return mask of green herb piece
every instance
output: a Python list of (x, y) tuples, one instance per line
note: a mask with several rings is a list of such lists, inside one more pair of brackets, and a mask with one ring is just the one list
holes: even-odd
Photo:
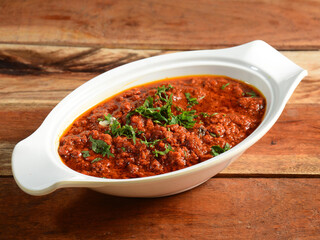
[(119, 130), (117, 134), (120, 136), (126, 136), (128, 138), (133, 140), (134, 144), (136, 144), (136, 135), (135, 130), (131, 125), (127, 125), (127, 124), (123, 126), (119, 129)]
[[(198, 116), (196, 114), (195, 116), (196, 110), (192, 110), (190, 111), (184, 111), (180, 114), (172, 118), (173, 119), (175, 120), (177, 124), (184, 127), (188, 129), (193, 128), (196, 122), (195, 118)], [(171, 123), (171, 124), (175, 124), (176, 123)], [(173, 120), (172, 122), (174, 122)]]
[(231, 83), (228, 83), (222, 86), (221, 87), (222, 91), (223, 90)]
[[(127, 124), (123, 126), (121, 126), (120, 122), (110, 114), (109, 113), (106, 117), (105, 115), (105, 120), (109, 126), (109, 131), (106, 131), (106, 132), (114, 137), (121, 136), (125, 136), (130, 139), (133, 139), (134, 144), (136, 144), (136, 135), (135, 130), (132, 126)], [(138, 134), (140, 134), (144, 131), (139, 131)]]
[(100, 125), (105, 127), (111, 125), (111, 126), (117, 122), (116, 118), (114, 117), (109, 113), (108, 115), (104, 115), (104, 117), (105, 119), (100, 118), (96, 119), (98, 120)]
[(158, 107), (154, 108), (153, 105), (153, 98), (149, 97), (145, 100), (144, 104), (132, 111), (128, 113), (126, 117), (128, 122), (133, 114), (137, 113), (143, 116), (144, 117), (152, 119), (154, 122), (163, 125), (164, 122), (164, 124), (168, 124), (173, 114), (171, 110), (172, 102), (172, 96), (171, 94), (165, 105), (161, 107)]
[(143, 131), (137, 131), (137, 133), (135, 134), (139, 135), (145, 132)]
[(130, 123), (130, 117), (135, 114), (139, 114), (146, 118), (152, 119), (153, 122), (157, 124), (164, 125), (178, 124), (187, 128), (192, 128), (196, 122), (195, 117), (196, 119), (197, 115), (195, 115), (196, 110), (188, 111), (183, 111), (181, 108), (181, 114), (175, 116), (172, 112), (172, 93), (166, 100), (166, 104), (161, 107), (153, 107), (153, 98), (149, 96), (141, 106), (135, 109), (128, 113), (126, 117), (127, 119), (127, 124)]
[(202, 112), (198, 115), (201, 115), (206, 118), (207, 117), (211, 116), (207, 113), (203, 112)]
[(166, 139), (167, 138), (161, 139), (157, 139), (153, 141), (148, 142), (146, 138), (145, 137), (144, 135), (144, 139), (146, 140), (141, 140), (140, 138), (141, 143), (145, 144), (147, 147), (151, 147), (154, 148), (154, 147), (157, 143)]
[(93, 139), (91, 135), (88, 137), (92, 144), (92, 150), (96, 153), (102, 154), (103, 158), (104, 157), (107, 155), (108, 159), (110, 156), (114, 157), (114, 156), (110, 151), (111, 146), (107, 144), (107, 143), (102, 140), (97, 140)]
[(210, 132), (209, 134), (213, 137), (217, 137), (217, 135), (213, 133)]
[(181, 107), (173, 105), (175, 106), (173, 107), (175, 107), (177, 111), (182, 112), (183, 112), (183, 109)]
[(165, 85), (163, 85), (157, 88), (157, 92), (156, 92), (155, 96), (159, 96), (160, 99), (166, 102), (168, 101), (168, 94), (167, 96), (166, 91), (173, 89), (172, 85), (170, 84), (169, 83), (168, 87)]
[(184, 155), (185, 159), (187, 158), (187, 154), (185, 150), (182, 151), (184, 151)]
[(90, 155), (89, 151), (83, 151), (81, 152), (83, 157), (86, 158), (90, 156)]
[(110, 132), (112, 136), (118, 136), (119, 128), (121, 128), (121, 124), (116, 120), (115, 121), (114, 120), (110, 126)]
[(91, 161), (91, 164), (95, 162), (97, 162), (103, 159), (101, 158), (95, 158), (95, 159)]
[(139, 107), (128, 113), (126, 117), (127, 119), (127, 125), (130, 121), (130, 117), (135, 114), (137, 113), (145, 117), (159, 122), (168, 120), (160, 113), (161, 108), (160, 107), (154, 108), (153, 105), (153, 98), (149, 96), (145, 101), (144, 104)]
[(189, 106), (188, 104), (187, 108), (190, 108), (197, 104), (199, 104), (199, 101), (198, 103), (197, 98), (191, 98), (191, 94), (189, 93), (185, 93), (185, 95), (187, 99)]
[(166, 144), (165, 147), (166, 149), (164, 151), (160, 151), (156, 149), (152, 152), (156, 155), (154, 156), (157, 157), (160, 155), (166, 155), (168, 152), (173, 151), (174, 151), (171, 146), (170, 144)]
[(121, 147), (122, 151), (125, 152), (126, 152), (126, 151), (125, 147)]
[(205, 119), (207, 117), (211, 117), (217, 115), (218, 113), (209, 114), (205, 112), (202, 112), (198, 115), (202, 115)]
[(211, 153), (213, 156), (217, 156), (222, 153), (228, 151), (226, 150), (230, 150), (230, 146), (227, 142), (224, 147), (224, 148), (219, 147), (221, 146), (216, 145), (211, 147)]
[(249, 92), (247, 92), (244, 94), (251, 96), (253, 99), (253, 97), (257, 97), (256, 93), (253, 91)]

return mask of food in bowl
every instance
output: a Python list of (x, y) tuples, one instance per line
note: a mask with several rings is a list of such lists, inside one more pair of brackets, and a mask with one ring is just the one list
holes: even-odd
[(254, 87), (241, 81), (224, 76), (201, 75), (172, 78), (154, 82), (126, 90), (106, 100), (87, 111), (74, 121), (61, 137), (58, 152), (64, 163), (72, 169), (83, 174), (99, 177), (116, 179), (146, 177), (171, 172), (191, 166), (207, 160), (224, 152), (238, 144), (255, 130), (261, 122), (265, 112), (266, 101), (263, 95)]
[[(62, 100), (49, 114), (41, 125), (32, 135), (21, 141), (15, 146), (12, 156), (12, 171), (16, 182), (23, 191), (33, 195), (43, 195), (54, 191), (59, 188), (76, 187), (86, 187), (107, 194), (129, 197), (156, 197), (172, 195), (194, 188), (217, 174), (227, 167), (256, 142), (270, 129), (279, 117), (284, 108), (287, 101), (303, 77), (307, 75), (307, 71), (298, 66), (269, 45), (262, 41), (254, 41), (243, 45), (226, 49), (216, 50), (204, 50), (175, 53), (152, 57), (127, 64), (111, 70), (100, 75), (87, 82), (75, 90)], [(73, 170), (64, 164), (58, 153), (59, 144), (61, 137), (69, 126), (82, 114), (106, 99), (127, 89), (149, 83), (162, 79), (184, 76), (205, 75), (224, 75), (236, 79), (242, 79), (259, 89), (265, 97), (267, 103), (262, 121), (256, 129), (247, 137), (229, 150), (212, 158), (179, 170), (147, 177), (138, 177), (123, 179), (116, 179), (90, 176)], [(196, 98), (200, 105), (200, 99), (191, 92), (189, 98)], [(228, 86), (224, 85), (223, 89), (228, 90)], [(259, 158), (252, 164), (258, 164)], [(96, 160), (93, 164), (101, 162)], [(88, 149), (92, 146), (88, 145)]]

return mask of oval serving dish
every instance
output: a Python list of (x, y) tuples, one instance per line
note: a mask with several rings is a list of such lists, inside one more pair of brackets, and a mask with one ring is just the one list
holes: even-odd
[[(185, 191), (201, 184), (220, 172), (263, 136), (273, 125), (279, 117), (286, 103), (301, 80), (307, 75), (307, 71), (296, 65), (265, 42), (257, 40), (237, 47), (218, 50), (205, 50), (184, 52), (162, 55), (141, 60), (121, 66), (100, 75), (87, 82), (72, 92), (53, 109), (41, 125), (32, 135), (18, 143), (15, 147), (12, 156), (12, 169), (15, 180), (21, 189), (30, 195), (42, 195), (47, 194), (59, 188), (70, 187), (87, 187), (100, 192), (117, 196), (134, 197), (157, 197), (170, 195)], [(244, 81), (258, 88), (266, 98), (267, 106), (264, 119), (257, 129), (249, 136), (230, 150), (204, 162), (177, 171), (149, 177), (126, 179), (108, 179), (93, 177), (76, 172), (65, 165), (58, 154), (59, 139), (67, 127), (79, 116), (84, 112), (109, 97), (131, 87), (162, 79), (190, 75), (223, 75)]]

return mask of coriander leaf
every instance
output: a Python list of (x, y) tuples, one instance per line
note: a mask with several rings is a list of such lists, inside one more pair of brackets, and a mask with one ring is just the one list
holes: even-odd
[(173, 105), (175, 106), (173, 107), (175, 107), (177, 111), (182, 112), (183, 112), (183, 109), (181, 107)]
[(86, 158), (90, 156), (90, 155), (89, 151), (83, 151), (81, 152), (83, 157)]
[(205, 112), (202, 112), (198, 115), (201, 115), (206, 118), (207, 117), (211, 117), (217, 115), (218, 113), (209, 114)]
[(224, 148), (219, 147), (221, 146), (216, 145), (211, 147), (211, 153), (213, 156), (217, 156), (222, 153), (227, 151), (230, 150), (230, 146), (227, 142), (224, 147)]
[[(115, 137), (120, 136), (125, 136), (128, 138), (133, 139), (134, 144), (136, 144), (136, 135), (135, 130), (132, 126), (127, 124), (123, 126), (121, 126), (120, 122), (110, 114), (109, 113), (106, 117), (105, 115), (105, 120), (102, 122), (106, 122), (106, 125), (109, 125), (109, 131), (105, 132)], [(142, 132), (143, 131), (139, 131), (138, 134), (141, 134)], [(101, 125), (101, 122), (100, 123)]]
[(160, 99), (166, 102), (168, 101), (168, 94), (167, 96), (166, 91), (173, 89), (174, 88), (170, 85), (172, 84), (169, 84), (168, 87), (165, 85), (163, 85), (157, 88), (157, 92), (156, 92), (155, 96), (159, 96)]
[[(188, 129), (192, 128), (195, 124), (196, 122), (195, 118), (198, 116), (194, 114), (197, 112), (194, 110), (190, 110), (192, 111), (184, 111), (180, 114), (176, 116), (175, 117), (176, 122), (181, 126), (182, 126)], [(173, 122), (172, 124), (174, 124)]]
[(91, 135), (88, 137), (92, 144), (92, 150), (96, 153), (100, 153), (104, 158), (107, 154), (108, 159), (110, 156), (114, 157), (114, 156), (110, 151), (111, 146), (107, 144), (107, 143), (102, 140), (97, 140), (93, 139)]
[(152, 147), (152, 148), (159, 142), (166, 139), (167, 138), (161, 139), (157, 139), (153, 141), (148, 142), (145, 136), (144, 137), (145, 140), (141, 140), (140, 138), (141, 143), (145, 144), (147, 147)]
[(111, 125), (111, 126), (118, 123), (116, 123), (117, 121), (115, 117), (114, 117), (109, 113), (108, 115), (104, 115), (105, 119), (98, 118), (97, 120), (99, 121), (99, 125), (103, 126), (104, 127)]
[(188, 104), (187, 108), (191, 108), (193, 106), (197, 104), (199, 104), (199, 101), (198, 103), (197, 98), (191, 98), (191, 94), (187, 92), (186, 94), (185, 92), (185, 95), (187, 99), (189, 106)]
[(178, 110), (183, 111), (178, 115), (174, 115), (172, 112), (172, 105), (173, 107), (172, 98), (172, 93), (166, 100), (166, 104), (160, 107), (153, 107), (153, 97), (148, 97), (143, 104), (130, 112), (126, 115), (127, 120), (127, 124), (130, 123), (130, 117), (135, 114), (139, 114), (144, 117), (151, 119), (154, 123), (162, 125), (167, 125), (178, 124), (187, 128), (192, 128), (196, 122), (195, 117), (196, 119), (197, 115), (195, 115), (196, 110), (188, 111), (184, 111), (181, 109)]
[(253, 97), (257, 97), (256, 93), (253, 91), (249, 92), (247, 92), (244, 94), (251, 96), (253, 99)]
[(209, 134), (213, 137), (217, 137), (217, 135), (213, 133), (209, 132)]
[(126, 119), (127, 117), (127, 122), (133, 114), (137, 113), (143, 116), (144, 117), (152, 119), (155, 123), (162, 124), (164, 123), (167, 124), (172, 116), (173, 116), (171, 109), (172, 103), (172, 93), (164, 106), (154, 108), (153, 105), (153, 98), (149, 97), (145, 100), (144, 104), (137, 108), (127, 114)]
[(168, 152), (173, 151), (174, 151), (171, 146), (170, 144), (166, 144), (165, 147), (166, 149), (164, 151), (160, 151), (156, 149), (152, 152), (156, 155), (154, 156), (157, 157), (160, 155), (166, 155)]
[(101, 158), (95, 158), (95, 159), (91, 161), (91, 164), (95, 162), (97, 162), (103, 159)]
[(127, 125), (127, 124), (125, 125), (118, 129), (118, 130), (114, 136), (126, 136), (128, 138), (133, 140), (134, 144), (136, 144), (136, 134), (134, 129), (131, 125)]
[(226, 83), (225, 85), (221, 86), (222, 91), (223, 90), (231, 83)]

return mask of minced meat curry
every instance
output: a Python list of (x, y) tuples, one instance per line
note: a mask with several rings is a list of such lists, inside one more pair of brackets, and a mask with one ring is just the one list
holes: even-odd
[(235, 146), (255, 130), (261, 122), (265, 111), (266, 101), (262, 94), (253, 87), (240, 81), (223, 76), (200, 75), (198, 76), (188, 76), (162, 80), (130, 89), (120, 93), (108, 99), (89, 110), (76, 119), (61, 137), (58, 151), (64, 163), (70, 168), (83, 174), (106, 178), (134, 178), (150, 176), (166, 173), (185, 168), (207, 160), (220, 154)]

